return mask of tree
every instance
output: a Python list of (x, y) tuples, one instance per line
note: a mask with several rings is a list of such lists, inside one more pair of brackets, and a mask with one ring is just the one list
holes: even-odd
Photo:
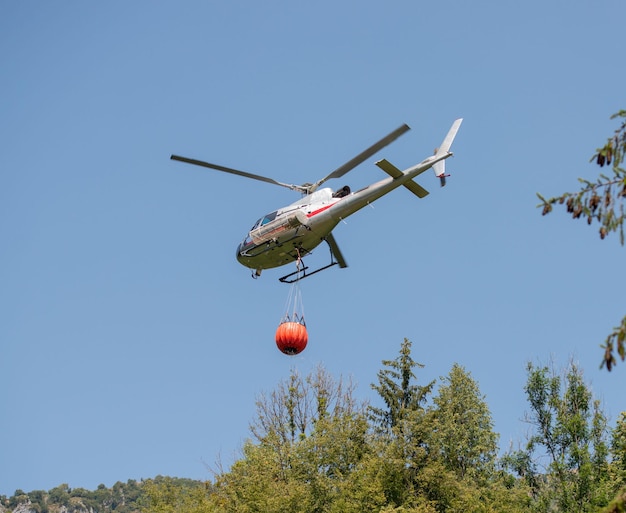
[(256, 400), (257, 415), (250, 427), (252, 433), (259, 442), (263, 442), (269, 435), (276, 436), (282, 443), (293, 442), (306, 438), (318, 420), (330, 414), (335, 416), (341, 412), (353, 412), (360, 408), (353, 397), (354, 387), (351, 382), (344, 383), (343, 379), (335, 380), (322, 366), (318, 366), (315, 371), (305, 378), (301, 377), (297, 371), (292, 370), (288, 379), (279, 383), (277, 387), (269, 394), (261, 394)]
[(435, 383), (435, 379), (425, 386), (421, 386), (410, 383), (415, 378), (414, 367), (424, 368), (422, 364), (415, 362), (411, 357), (411, 342), (405, 338), (401, 346), (399, 357), (394, 360), (383, 360), (384, 369), (378, 372), (378, 385), (371, 385), (385, 403), (386, 408), (369, 407), (370, 418), (381, 431), (392, 431), (397, 427), (401, 427), (401, 423), (410, 412), (422, 409)]
[(442, 384), (433, 400), (433, 426), (429, 440), (431, 452), (436, 453), (441, 459), (447, 469), (452, 471), (462, 480), (469, 472), (475, 477), (487, 477), (494, 471), (498, 436), (493, 430), (493, 423), (488, 406), (481, 394), (477, 383), (461, 365), (454, 364), (448, 376), (442, 379)]
[[(321, 366), (304, 378), (294, 371), (270, 393), (260, 396), (257, 402), (257, 419), (250, 425), (254, 437), (243, 445), (241, 457), (227, 471), (216, 474), (214, 483), (198, 483), (189, 487), (168, 478), (156, 479), (145, 486), (144, 513), (224, 513), (228, 511), (282, 513), (358, 513), (365, 511), (424, 513), (475, 511), (508, 513), (530, 511), (528, 488), (510, 475), (495, 469), (497, 435), (493, 433), (490, 413), (476, 383), (467, 371), (457, 364), (444, 379), (431, 404), (426, 404), (435, 381), (424, 387), (415, 385), (413, 369), (419, 365), (411, 358), (409, 341), (405, 339), (397, 359), (383, 362), (385, 367), (379, 374), (379, 385), (391, 413), (382, 408), (373, 412), (354, 399), (352, 385), (333, 378)], [(368, 417), (378, 424), (368, 424)]]
[(622, 512), (626, 511), (626, 412), (622, 412), (620, 415), (612, 434), (610, 453), (612, 457), (611, 468), (612, 479), (614, 492), (618, 494), (610, 506), (606, 511)]
[[(551, 213), (555, 204), (564, 205), (567, 211), (575, 219), (585, 218), (590, 226), (594, 221), (600, 224), (599, 233), (602, 240), (611, 232), (619, 232), (621, 245), (625, 244), (624, 227), (625, 214), (624, 203), (626, 196), (626, 170), (621, 167), (626, 155), (626, 110), (621, 110), (610, 118), (623, 118), (621, 125), (603, 147), (597, 149), (591, 160), (596, 162), (599, 167), (612, 166), (613, 176), (608, 176), (602, 173), (595, 182), (579, 179), (582, 185), (580, 190), (575, 193), (567, 192), (559, 196), (546, 199), (541, 194), (537, 194), (542, 203), (538, 206), (543, 207), (543, 215)], [(602, 363), (610, 371), (616, 363), (614, 352), (615, 349), (623, 362), (626, 357), (626, 348), (624, 343), (626, 339), (626, 317), (624, 317), (619, 326), (615, 327), (606, 339), (603, 346), (604, 352)]]
[(417, 379), (413, 368), (423, 368), (423, 365), (413, 360), (411, 356), (411, 343), (406, 337), (401, 345), (398, 357), (394, 360), (382, 360), (383, 368), (377, 373), (378, 383), (370, 385), (378, 394), (386, 407), (368, 407), (369, 417), (376, 436), (373, 441), (378, 460), (381, 464), (381, 471), (377, 478), (380, 483), (388, 504), (398, 507), (403, 506), (417, 507), (415, 501), (420, 501), (421, 494), (417, 487), (417, 476), (426, 464), (427, 450), (425, 444), (428, 429), (425, 420), (427, 413), (425, 405), (435, 383), (435, 379), (423, 387), (412, 382)]
[(608, 503), (609, 487), (607, 432), (607, 422), (598, 401), (594, 400), (579, 368), (571, 362), (563, 377), (545, 367), (536, 367), (530, 362), (527, 367), (528, 376), (525, 391), (531, 409), (526, 418), (533, 431), (524, 449), (508, 455), (505, 460), (512, 469), (527, 480), (533, 491), (533, 497), (539, 509), (578, 512), (591, 511)]
[(54, 488), (49, 491), (48, 494), (49, 501), (54, 504), (59, 506), (63, 506), (68, 507), (70, 500), (70, 489), (68, 484), (62, 484)]
[(351, 476), (368, 450), (367, 438), (368, 428), (364, 405), (354, 400), (352, 383), (333, 378), (320, 366), (304, 379), (295, 371), (270, 394), (261, 396), (257, 401), (257, 417), (250, 427), (257, 443), (247, 442), (243, 450), (243, 458), (237, 461), (228, 472), (218, 476), (214, 500), (228, 511), (262, 511), (266, 512), (329, 511), (339, 500)]
[(617, 482), (621, 485), (626, 484), (626, 411), (620, 413), (620, 416), (612, 433), (611, 452), (614, 468), (618, 476)]
[(178, 479), (167, 477), (159, 477), (158, 479), (146, 481), (143, 485), (142, 513), (210, 513), (216, 511), (220, 511), (212, 501), (211, 496), (212, 486), (208, 483), (183, 479)]
[[(414, 383), (416, 377), (413, 368), (422, 366), (411, 358), (411, 343), (405, 338), (397, 359), (383, 361), (384, 368), (378, 373), (378, 384), (371, 387), (380, 394), (386, 408), (370, 408), (370, 419), (374, 427), (370, 450), (357, 474), (377, 498), (383, 497), (387, 508), (380, 511), (412, 511), (419, 512), (482, 511), (519, 512), (527, 509), (526, 489), (517, 485), (514, 479), (495, 471), (497, 439), (489, 411), (476, 383), (461, 366), (455, 365), (439, 387), (431, 405), (426, 404), (436, 382), (421, 386)], [(361, 510), (374, 510), (372, 505)]]

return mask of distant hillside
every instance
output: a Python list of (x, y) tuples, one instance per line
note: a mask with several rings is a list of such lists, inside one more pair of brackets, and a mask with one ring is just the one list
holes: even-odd
[(153, 479), (137, 481), (129, 479), (126, 483), (118, 482), (109, 488), (102, 484), (94, 491), (90, 491), (83, 488), (71, 488), (66, 483), (47, 491), (38, 490), (29, 492), (18, 490), (11, 496), (0, 495), (0, 513), (138, 513), (141, 509), (144, 485), (149, 482), (158, 483), (168, 480), (183, 488), (194, 488), (205, 484), (201, 482), (188, 479), (170, 478), (158, 476)]

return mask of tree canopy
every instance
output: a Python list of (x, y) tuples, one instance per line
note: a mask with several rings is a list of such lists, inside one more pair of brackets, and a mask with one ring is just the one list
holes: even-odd
[(550, 367), (528, 363), (525, 391), (529, 407), (524, 419), (530, 427), (529, 437), (516, 449), (499, 456), (498, 438), (486, 397), (482, 394), (478, 383), (464, 367), (454, 363), (447, 374), (422, 386), (417, 384), (419, 371), (424, 367), (412, 358), (410, 341), (404, 339), (397, 358), (384, 361), (374, 385), (376, 408), (356, 398), (356, 387), (348, 380), (331, 376), (321, 365), (305, 377), (294, 370), (269, 393), (258, 395), (256, 415), (250, 425), (250, 438), (244, 443), (240, 455), (229, 469), (217, 471), (207, 482), (164, 477), (116, 484), (110, 489), (102, 485), (93, 492), (63, 484), (47, 492), (17, 490), (12, 497), (0, 497), (4, 509), (45, 513), (302, 513), (359, 513), (364, 511), (418, 513), (457, 512), (610, 512), (624, 511), (626, 494), (626, 411), (621, 414), (612, 430), (598, 400), (594, 398), (580, 368), (573, 363), (559, 372)]
[[(218, 474), (206, 493), (201, 513), (216, 512), (425, 512), (483, 511), (487, 512), (602, 511), (624, 484), (624, 419), (620, 420), (613, 436), (606, 419), (577, 366), (570, 366), (561, 376), (542, 366), (528, 365), (528, 380), (525, 387), (530, 410), (526, 418), (534, 430), (521, 449), (499, 456), (498, 438), (486, 399), (480, 391), (479, 384), (464, 367), (455, 363), (447, 374), (436, 380), (419, 385), (420, 370), (424, 368), (411, 354), (411, 342), (405, 338), (395, 359), (384, 360), (372, 389), (376, 394), (371, 406), (357, 400), (352, 384), (330, 376), (321, 366), (305, 378), (294, 371), (269, 394), (261, 394), (257, 401), (257, 417), (251, 424), (252, 438), (244, 444), (241, 456), (228, 471)], [(149, 507), (144, 513), (170, 513)], [(172, 508), (171, 513), (183, 512), (187, 510)]]

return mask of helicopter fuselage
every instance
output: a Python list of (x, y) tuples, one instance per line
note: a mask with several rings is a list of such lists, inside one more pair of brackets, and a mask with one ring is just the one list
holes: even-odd
[(420, 163), (402, 172), (398, 171), (395, 177), (391, 176), (353, 193), (345, 188), (335, 193), (329, 188), (320, 189), (289, 205), (265, 216), (258, 220), (237, 249), (236, 256), (238, 261), (246, 267), (260, 271), (291, 263), (305, 256), (326, 239), (339, 222), (398, 187), (404, 185), (410, 188), (409, 184), (417, 186), (411, 179), (452, 155), (448, 152), (442, 155), (431, 156)]
[[(297, 271), (282, 277), (279, 281), (290, 283), (303, 277), (309, 276), (337, 264), (342, 268), (348, 267), (331, 232), (339, 222), (398, 187), (403, 186), (421, 199), (430, 193), (412, 179), (432, 167), (442, 186), (446, 184), (445, 159), (451, 156), (450, 147), (462, 122), (461, 118), (455, 120), (435, 154), (417, 164), (402, 171), (384, 158), (375, 164), (390, 176), (352, 193), (347, 186), (335, 192), (328, 188), (319, 187), (328, 180), (340, 178), (395, 140), (410, 129), (405, 123), (332, 172), (316, 182), (298, 185), (281, 182), (266, 176), (251, 173), (237, 169), (177, 155), (171, 155), (171, 159), (284, 187), (305, 194), (300, 200), (260, 218), (237, 248), (236, 257), (241, 264), (254, 270), (253, 277), (259, 276), (262, 270), (278, 267), (294, 262), (298, 262)], [(308, 267), (300, 265), (300, 261), (323, 241), (328, 244), (331, 254), (331, 263), (307, 274)]]

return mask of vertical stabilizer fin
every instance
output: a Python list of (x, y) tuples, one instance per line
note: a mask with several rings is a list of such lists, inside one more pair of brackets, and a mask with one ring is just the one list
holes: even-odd
[[(458, 131), (463, 119), (461, 118), (455, 120), (441, 145), (437, 150), (435, 154), (437, 156), (442, 156), (449, 153), (450, 148)], [(441, 186), (445, 186), (446, 182), (445, 165), (445, 161), (443, 159), (433, 165), (433, 167), (435, 174), (441, 180)]]

